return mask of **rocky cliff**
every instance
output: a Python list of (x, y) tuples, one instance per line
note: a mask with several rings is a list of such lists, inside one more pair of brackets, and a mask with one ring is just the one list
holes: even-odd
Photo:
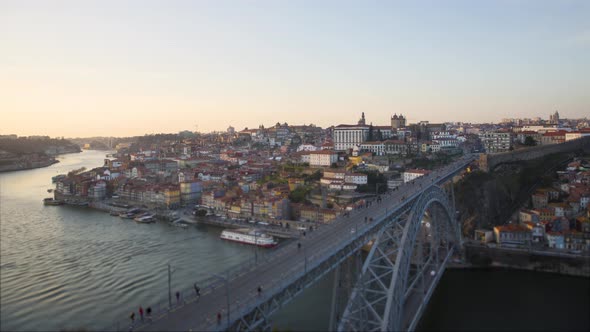
[(533, 160), (501, 165), (492, 173), (486, 173), (478, 171), (470, 173), (455, 185), (456, 199), (457, 208), (460, 213), (460, 217), (463, 227), (463, 235), (471, 237), (475, 228), (491, 228), (496, 225), (505, 224), (516, 210), (527, 203), (532, 192), (538, 185), (551, 185), (556, 169), (574, 156), (571, 154), (561, 153), (547, 156)]

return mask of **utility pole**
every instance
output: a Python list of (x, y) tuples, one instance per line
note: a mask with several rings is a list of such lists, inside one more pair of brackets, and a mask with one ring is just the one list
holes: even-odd
[(169, 305), (170, 309), (172, 307), (171, 292), (171, 277), (172, 271), (171, 273), (171, 268), (170, 264), (167, 264), (168, 268), (168, 285)]

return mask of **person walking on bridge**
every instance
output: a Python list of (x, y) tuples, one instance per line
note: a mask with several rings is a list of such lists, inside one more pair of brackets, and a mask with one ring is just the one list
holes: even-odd
[(194, 287), (197, 298), (200, 298), (200, 289), (195, 282)]
[(257, 291), (258, 291), (258, 295), (260, 296), (262, 292), (262, 287), (260, 286), (258, 286)]
[(217, 320), (218, 324), (221, 324), (221, 317), (222, 319), (221, 314), (221, 312), (218, 312), (217, 315)]
[(144, 312), (142, 306), (139, 306), (139, 310), (138, 310), (140, 317), (140, 318), (143, 323), (144, 317)]

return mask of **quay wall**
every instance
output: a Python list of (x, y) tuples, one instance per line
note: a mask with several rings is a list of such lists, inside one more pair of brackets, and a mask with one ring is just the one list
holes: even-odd
[(451, 265), (450, 268), (467, 268), (498, 267), (532, 271), (554, 273), (572, 276), (585, 277), (590, 277), (590, 256), (575, 255), (565, 253), (562, 255), (545, 255), (525, 250), (494, 248), (490, 248), (482, 246), (475, 246), (465, 245), (465, 251), (466, 265)]

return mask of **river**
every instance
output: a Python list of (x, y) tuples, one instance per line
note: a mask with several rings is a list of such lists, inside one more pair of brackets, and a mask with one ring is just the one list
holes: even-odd
[[(42, 199), (48, 196), (47, 189), (53, 188), (51, 177), (81, 167), (91, 168), (102, 165), (105, 152), (86, 151), (59, 157), (60, 163), (45, 168), (0, 174), (0, 330), (40, 331), (84, 328), (94, 330), (106, 328), (116, 321), (128, 317), (129, 311), (168, 300), (167, 263), (173, 267), (172, 290), (185, 289), (196, 282), (235, 265), (255, 255), (252, 247), (218, 240), (221, 229), (193, 225), (187, 229), (171, 227), (163, 223), (139, 224), (90, 209), (65, 206), (43, 206)], [(535, 328), (570, 329), (590, 328), (587, 313), (590, 307), (588, 279), (518, 271), (494, 270), (490, 271), (447, 271), (435, 293), (420, 326), (423, 330), (436, 329), (454, 330)], [(314, 331), (327, 329), (330, 306), (332, 273), (328, 275), (272, 318), (274, 326), (281, 330), (301, 330)]]

